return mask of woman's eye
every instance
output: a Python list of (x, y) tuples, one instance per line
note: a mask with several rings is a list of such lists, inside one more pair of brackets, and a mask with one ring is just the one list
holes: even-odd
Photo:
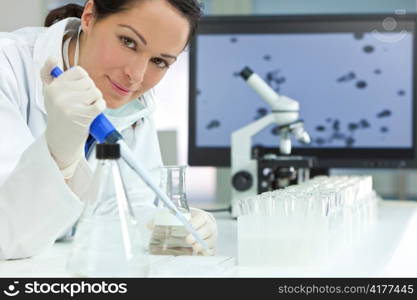
[(129, 38), (125, 37), (120, 37), (120, 39), (125, 46), (131, 49), (135, 49), (136, 47), (136, 42), (133, 40)]
[(153, 58), (152, 60), (155, 65), (159, 68), (168, 68), (169, 66), (169, 65), (165, 60), (158, 58)]

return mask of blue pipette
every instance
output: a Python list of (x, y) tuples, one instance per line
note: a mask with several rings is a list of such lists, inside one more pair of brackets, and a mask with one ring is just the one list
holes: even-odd
[[(164, 203), (167, 207), (175, 213), (175, 215), (198, 242), (202, 245), (204, 249), (208, 249), (208, 245), (200, 236), (180, 211), (176, 207), (168, 197), (153, 181), (147, 171), (138, 164), (135, 159), (133, 154), (130, 149), (124, 141), (122, 135), (118, 132), (110, 121), (106, 117), (102, 112), (94, 120), (90, 126), (90, 134), (100, 143), (120, 143), (121, 156), (124, 160), (155, 193)], [(58, 67), (54, 67), (50, 73), (55, 78), (59, 77), (64, 72)]]

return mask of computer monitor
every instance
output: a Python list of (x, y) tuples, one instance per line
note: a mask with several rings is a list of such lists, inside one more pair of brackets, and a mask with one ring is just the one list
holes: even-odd
[[(307, 146), (293, 140), (292, 154), (317, 157), (318, 168), (380, 167), (384, 168), (417, 167), (416, 92), (416, 32), (417, 16), (413, 15), (332, 15), (298, 16), (220, 16), (203, 18), (198, 33), (190, 44), (189, 127), (189, 142), (188, 159), (190, 165), (209, 166), (230, 166), (231, 133), (270, 112), (268, 105), (247, 84), (238, 74), (246, 65), (263, 78), (278, 93), (296, 100), (300, 103), (300, 116), (313, 141)], [(253, 137), (253, 145), (259, 145), (271, 152), (278, 152), (279, 139), (274, 124)]]

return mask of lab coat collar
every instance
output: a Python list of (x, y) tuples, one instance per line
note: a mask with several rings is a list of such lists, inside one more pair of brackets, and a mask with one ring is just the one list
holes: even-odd
[[(68, 18), (54, 24), (41, 33), (35, 42), (33, 56), (34, 57), (35, 71), (37, 74), (36, 78), (41, 82), (34, 86), (41, 88), (42, 84), (40, 77), (40, 71), (46, 61), (50, 57), (55, 57), (58, 61), (58, 66), (63, 70), (63, 60), (62, 51), (63, 37), (65, 32), (72, 27), (77, 28), (80, 24), (80, 19), (76, 18)], [(46, 113), (44, 105), (43, 97), (37, 97), (36, 101), (37, 106), (45, 113)], [(37, 95), (41, 95), (43, 91), (37, 91)]]

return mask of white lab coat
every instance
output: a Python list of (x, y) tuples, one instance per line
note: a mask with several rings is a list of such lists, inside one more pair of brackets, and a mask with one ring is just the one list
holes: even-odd
[[(62, 69), (62, 41), (65, 30), (79, 25), (79, 19), (71, 18), (59, 22), (48, 28), (36, 27), (24, 28), (11, 33), (0, 33), (0, 128), (3, 128), (0, 137), (0, 259), (21, 258), (35, 255), (50, 245), (76, 221), (80, 215), (95, 163), (94, 152), (87, 162), (84, 158), (79, 164), (73, 178), (66, 184), (55, 162), (49, 153), (44, 135), (47, 117), (44, 105), (40, 75), (40, 70), (47, 58), (53, 56), (59, 59)], [(155, 126), (151, 114), (154, 108), (153, 92), (149, 91), (141, 99), (144, 108), (140, 110), (123, 112), (124, 117), (111, 117), (141, 164), (148, 169), (154, 180), (158, 180), (158, 167), (162, 164)], [(127, 188), (129, 195), (138, 211), (142, 208), (153, 207), (154, 195), (131, 170), (126, 167), (122, 171), (127, 181)], [(130, 125), (138, 121), (135, 129)]]

